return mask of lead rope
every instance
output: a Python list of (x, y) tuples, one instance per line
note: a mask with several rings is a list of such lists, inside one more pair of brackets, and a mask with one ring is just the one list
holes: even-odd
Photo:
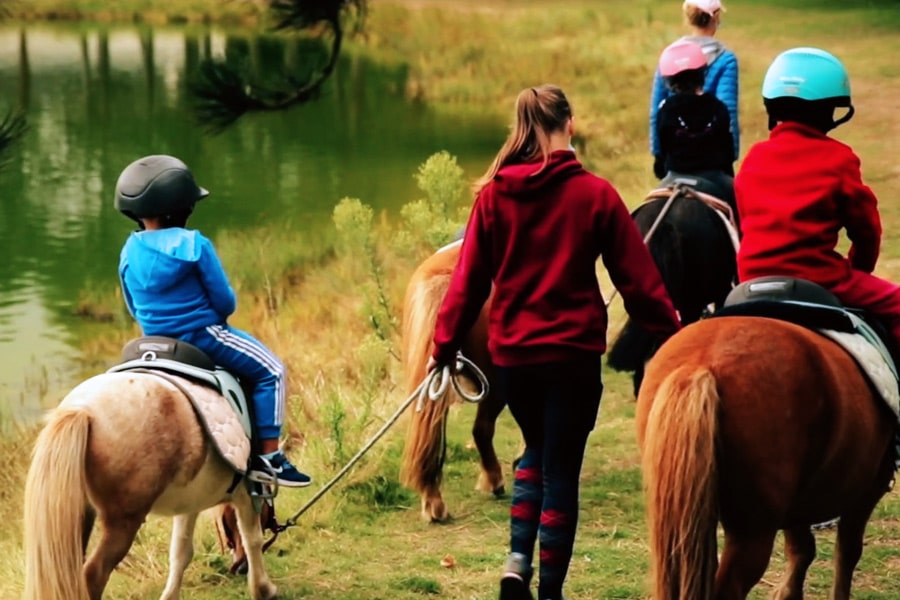
[[(344, 467), (305, 504), (281, 525), (273, 517), (269, 520), (275, 523), (267, 527), (275, 534), (263, 547), (268, 548), (279, 533), (295, 525), (300, 516), (310, 508), (346, 474), (350, 469), (386, 432), (412, 403), (416, 401), (416, 412), (423, 410), (426, 399), (436, 401), (441, 400), (451, 384), (463, 400), (474, 403), (480, 402), (489, 392), (489, 383), (485, 375), (473, 362), (462, 355), (458, 353), (453, 371), (448, 364), (439, 369), (433, 369), (387, 421)], [(471, 393), (464, 389), (459, 382), (459, 376), (466, 370), (470, 371), (476, 383), (476, 393)]]

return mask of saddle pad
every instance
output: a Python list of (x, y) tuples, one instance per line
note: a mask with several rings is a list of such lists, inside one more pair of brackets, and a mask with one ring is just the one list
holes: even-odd
[(193, 382), (187, 379), (168, 373), (145, 371), (173, 384), (189, 398), (204, 430), (221, 457), (232, 466), (235, 471), (242, 475), (246, 473), (250, 458), (251, 446), (240, 419), (227, 399), (213, 389)]
[(828, 329), (820, 329), (819, 332), (834, 340), (850, 353), (868, 377), (873, 386), (895, 415), (900, 419), (900, 390), (894, 370), (881, 351), (860, 334), (839, 331)]

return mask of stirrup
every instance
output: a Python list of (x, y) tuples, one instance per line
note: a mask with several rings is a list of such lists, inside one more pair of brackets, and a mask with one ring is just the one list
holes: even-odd
[(278, 492), (278, 481), (277, 476), (269, 460), (261, 455), (254, 458), (259, 461), (261, 468), (255, 468), (251, 467), (247, 472), (245, 478), (248, 492), (252, 499), (257, 500), (269, 500), (274, 498)]

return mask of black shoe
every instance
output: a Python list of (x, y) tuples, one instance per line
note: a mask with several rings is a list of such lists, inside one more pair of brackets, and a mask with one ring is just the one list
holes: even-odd
[(311, 477), (301, 472), (292, 465), (283, 452), (279, 451), (271, 455), (262, 455), (258, 456), (259, 461), (263, 463), (261, 467), (255, 468), (248, 473), (249, 478), (263, 480), (267, 477), (274, 476), (277, 481), (278, 486), (283, 487), (296, 488), (308, 486), (312, 483)]
[(517, 574), (508, 573), (501, 578), (499, 600), (534, 600), (527, 583)]

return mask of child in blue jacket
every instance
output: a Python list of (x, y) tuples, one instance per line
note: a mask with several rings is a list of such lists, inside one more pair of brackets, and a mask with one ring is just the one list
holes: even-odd
[[(719, 27), (724, 8), (719, 0), (685, 0), (683, 7), (685, 18), (692, 29), (692, 34), (680, 39), (696, 42), (702, 47), (707, 59), (708, 66), (705, 77), (704, 92), (713, 95), (723, 102), (728, 109), (734, 146), (734, 161), (739, 157), (740, 141), (740, 132), (738, 119), (739, 69), (736, 56), (714, 37)], [(660, 143), (657, 124), (659, 107), (672, 93), (665, 84), (664, 79), (657, 68), (654, 76), (649, 114), (650, 128), (650, 152), (655, 157), (660, 154)]]
[(176, 157), (153, 155), (136, 160), (123, 170), (116, 185), (116, 208), (139, 223), (141, 229), (130, 234), (120, 254), (119, 273), (124, 298), (128, 309), (146, 335), (168, 336), (190, 343), (207, 353), (213, 361), (252, 386), (262, 473), (273, 472), (280, 486), (302, 487), (311, 484), (311, 478), (294, 467), (278, 447), (284, 414), (285, 398), (285, 366), (266, 346), (248, 334), (229, 325), (226, 319), (236, 310), (236, 297), (211, 241), (198, 231), (185, 228), (195, 203), (208, 195), (208, 191), (198, 186), (186, 165)]

